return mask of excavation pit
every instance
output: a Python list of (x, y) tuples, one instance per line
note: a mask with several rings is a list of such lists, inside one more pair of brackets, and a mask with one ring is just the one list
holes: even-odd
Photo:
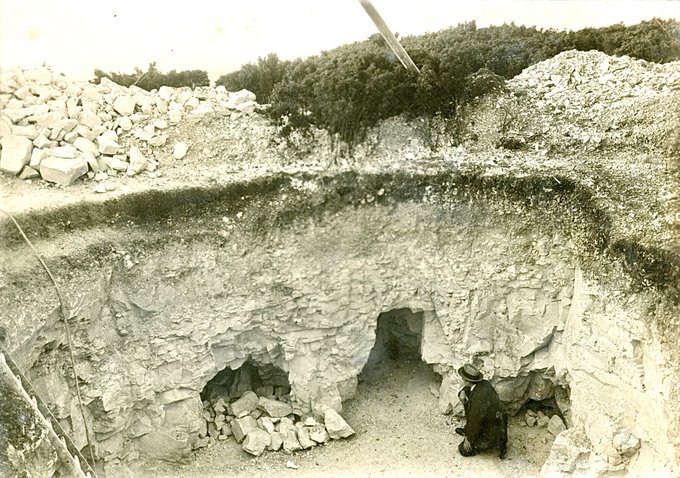
[[(145, 462), (148, 469), (222, 451), (237, 464), (246, 454), (220, 431), (212, 448), (196, 446), (209, 435), (204, 404), (228, 395), (228, 406), (248, 392), (240, 377), (249, 374), (254, 395), (288, 400), (295, 417), (320, 419), (326, 409), (337, 409), (359, 435), (355, 439), (315, 448), (306, 455), (342, 454), (350, 463), (366, 444), (362, 434), (401, 449), (427, 435), (430, 447), (420, 449), (438, 472), (455, 465), (457, 421), (444, 415), (456, 409), (461, 382), (455, 370), (463, 363), (474, 360), (496, 387), (502, 400), (513, 413), (548, 387), (568, 389), (574, 430), (584, 430), (593, 419), (599, 425), (584, 432), (601, 453), (629, 464), (667, 453), (654, 442), (655, 424), (667, 422), (655, 362), (661, 352), (648, 324), (653, 296), (618, 292), (633, 280), (620, 264), (604, 254), (607, 222), (591, 200), (565, 178), (530, 178), (492, 179), (444, 172), (430, 175), (395, 175), (278, 176), (229, 186), (133, 196), (110, 202), (67, 207), (18, 217), (71, 300), (73, 348), (86, 417), (99, 465), (115, 475), (119, 470)], [(3, 257), (2, 311), (6, 311), (7, 349), (23, 369), (82, 451), (87, 445), (69, 365), (69, 351), (52, 286), (8, 222), (1, 225), (9, 253)], [(622, 438), (610, 445), (627, 433), (648, 443), (638, 451)], [(285, 454), (264, 453), (255, 463), (282, 460)], [(606, 402), (601, 395), (600, 376), (608, 377)], [(510, 456), (520, 459), (523, 450), (513, 447), (511, 434)], [(644, 424), (633, 413), (646, 403)], [(544, 463), (526, 464), (537, 473)], [(526, 197), (538, 197), (540, 209)], [(380, 414), (379, 427), (368, 426)], [(391, 427), (400, 433), (384, 435)]]

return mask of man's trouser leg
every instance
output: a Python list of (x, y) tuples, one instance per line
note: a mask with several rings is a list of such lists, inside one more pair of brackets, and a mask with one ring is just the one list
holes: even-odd
[(471, 451), (469, 452), (466, 451), (463, 445), (465, 441), (461, 441), (458, 447), (459, 452), (462, 456), (467, 457), (473, 456), (477, 453), (476, 452), (473, 447), (471, 447)]
[(466, 457), (473, 456), (480, 452), (487, 450), (492, 446), (491, 442), (485, 437), (481, 437), (475, 444), (471, 444), (471, 451), (469, 452), (466, 451), (463, 445), (464, 441), (459, 444), (458, 448), (461, 455)]

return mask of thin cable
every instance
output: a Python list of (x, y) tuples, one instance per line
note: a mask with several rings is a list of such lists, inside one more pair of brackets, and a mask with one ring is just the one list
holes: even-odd
[(54, 286), (60, 303), (62, 316), (64, 321), (64, 327), (67, 337), (70, 360), (72, 366), (80, 413), (82, 418), (89, 450), (91, 461), (88, 465), (94, 471), (95, 460), (93, 452), (93, 447), (87, 425), (77, 373), (75, 364), (75, 360), (73, 352), (73, 343), (68, 321), (71, 317), (66, 306), (66, 303), (55, 279), (48, 267), (40, 255), (34, 247), (14, 217), (9, 213), (0, 208), (0, 211), (10, 218), (26, 242), (45, 270)]

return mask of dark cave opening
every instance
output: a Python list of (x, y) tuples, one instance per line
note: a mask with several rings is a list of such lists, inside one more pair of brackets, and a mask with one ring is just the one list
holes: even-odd
[(384, 312), (378, 315), (375, 341), (368, 358), (358, 378), (360, 383), (374, 380), (391, 375), (400, 368), (402, 374), (406, 368), (410, 371), (410, 375), (423, 375), (424, 383), (427, 383), (432, 394), (438, 397), (442, 378), (439, 374), (435, 373), (430, 365), (425, 363), (422, 359), (422, 335), (424, 319), (424, 311), (415, 312), (408, 308), (400, 308)]
[(290, 386), (287, 373), (272, 364), (260, 364), (248, 359), (242, 366), (237, 369), (226, 368), (217, 373), (205, 386), (199, 395), (203, 401), (215, 401), (220, 398), (226, 401), (232, 401), (239, 398), (247, 391), (252, 391), (259, 397), (263, 397), (289, 400)]
[(381, 313), (378, 317), (375, 342), (365, 365), (363, 369), (374, 367), (386, 359), (397, 360), (420, 360), (423, 322), (423, 312), (414, 312), (407, 308), (401, 308)]
[[(516, 414), (527, 426), (550, 427), (549, 423), (551, 422), (558, 428), (551, 428), (553, 433), (569, 428), (572, 424), (571, 419), (571, 413), (568, 389), (557, 385), (554, 388), (554, 393), (543, 399), (527, 399), (521, 406)], [(555, 417), (559, 417), (560, 420), (555, 421)]]

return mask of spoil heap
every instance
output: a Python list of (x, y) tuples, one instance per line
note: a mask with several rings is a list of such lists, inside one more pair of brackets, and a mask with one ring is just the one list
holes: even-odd
[(145, 172), (152, 178), (163, 174), (157, 169), (172, 156), (177, 161), (187, 155), (188, 145), (184, 142), (168, 145), (168, 130), (179, 124), (189, 115), (199, 115), (216, 112), (234, 118), (244, 114), (253, 114), (257, 106), (255, 95), (245, 90), (230, 94), (222, 87), (178, 88), (162, 87), (157, 91), (148, 92), (134, 85), (128, 88), (116, 84), (104, 77), (99, 85), (72, 82), (61, 76), (55, 76), (47, 67), (34, 70), (17, 70), (3, 71), (0, 75), (0, 141), (2, 148), (0, 159), (0, 170), (24, 179), (39, 178), (62, 185), (70, 185), (83, 176), (98, 182), (93, 190), (100, 192), (115, 189), (115, 183), (106, 181), (121, 174), (132, 176)]

